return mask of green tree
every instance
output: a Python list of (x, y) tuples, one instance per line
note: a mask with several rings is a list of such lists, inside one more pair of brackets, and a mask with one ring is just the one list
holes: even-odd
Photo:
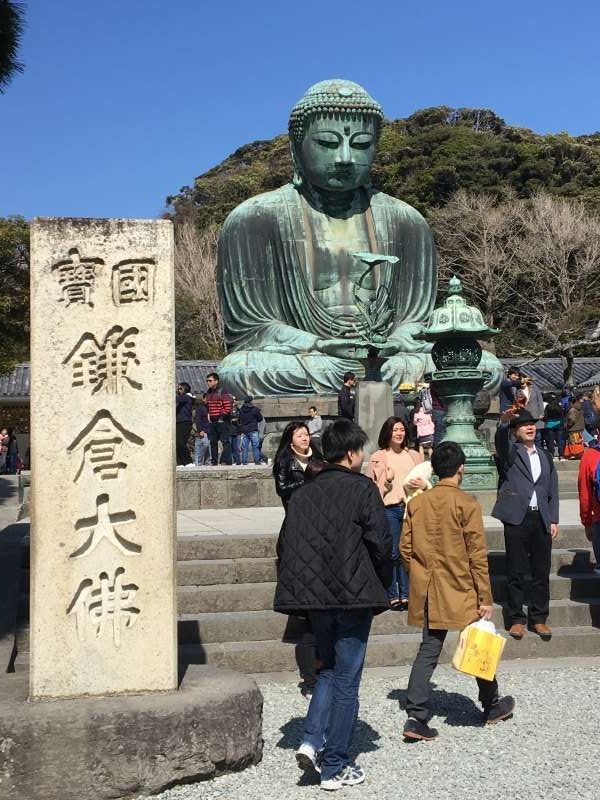
[(0, 0), (0, 94), (4, 92), (16, 74), (23, 71), (23, 65), (18, 59), (18, 52), (24, 27), (24, 6), (12, 0)]
[(5, 372), (12, 368), (16, 362), (27, 360), (29, 356), (29, 237), (28, 225), (22, 217), (0, 218), (0, 372)]

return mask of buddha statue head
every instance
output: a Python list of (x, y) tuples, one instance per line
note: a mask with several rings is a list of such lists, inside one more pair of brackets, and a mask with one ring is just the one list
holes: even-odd
[(305, 182), (316, 189), (331, 192), (348, 193), (367, 185), (383, 118), (381, 106), (357, 83), (341, 79), (331, 79), (312, 85), (292, 109), (289, 121), (290, 146), (295, 170), (294, 181), (297, 187)]

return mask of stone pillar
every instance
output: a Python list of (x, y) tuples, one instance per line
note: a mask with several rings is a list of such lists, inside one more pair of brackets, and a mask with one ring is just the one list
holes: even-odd
[(172, 224), (168, 221), (41, 218), (31, 224), (31, 458), (32, 485), (30, 698), (34, 699), (173, 690), (177, 687), (174, 476), (174, 372), (173, 247)]
[(357, 389), (356, 420), (360, 427), (367, 433), (369, 440), (365, 449), (365, 461), (378, 447), (377, 441), (382, 424), (388, 417), (393, 416), (393, 396), (391, 386), (385, 381), (360, 381)]

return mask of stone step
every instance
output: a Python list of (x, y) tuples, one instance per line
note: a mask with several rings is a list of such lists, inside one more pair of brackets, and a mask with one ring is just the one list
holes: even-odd
[[(194, 615), (186, 614), (180, 615), (178, 626), (178, 635), (180, 644), (256, 641), (277, 640), (296, 641), (303, 627), (302, 621), (270, 610), (261, 611), (242, 611), (223, 613), (205, 613)], [(550, 601), (550, 624), (557, 627), (595, 626), (600, 628), (600, 598), (579, 602), (567, 599)], [(372, 632), (376, 635), (414, 633), (416, 629), (407, 625), (407, 614), (403, 612), (390, 611), (374, 617)], [(501, 605), (495, 605), (493, 620), (499, 630), (504, 628)]]
[[(275, 582), (258, 582), (243, 584), (219, 584), (207, 586), (181, 586), (178, 590), (178, 611), (180, 615), (213, 612), (251, 611), (268, 610), (272, 608), (275, 586)], [(550, 575), (550, 596), (552, 600), (596, 598), (600, 597), (600, 576), (592, 572), (572, 572), (567, 575)], [(503, 602), (506, 597), (506, 577), (502, 575), (494, 575), (491, 580), (493, 594), (495, 602)]]
[(276, 581), (276, 560), (273, 556), (268, 558), (253, 558), (193, 560), (178, 562), (177, 567), (177, 583), (181, 586), (195, 585), (236, 584)]
[(277, 534), (269, 534), (227, 535), (223, 534), (207, 535), (179, 535), (177, 539), (177, 561), (199, 560), (249, 558), (274, 557), (277, 538)]
[[(179, 586), (192, 586), (267, 582), (276, 580), (276, 558), (269, 558), (193, 560), (178, 562), (177, 569), (177, 581)], [(590, 549), (554, 549), (552, 555), (552, 564), (551, 571), (566, 574), (569, 569), (577, 571), (588, 571), (595, 566)], [(489, 552), (490, 574), (505, 574), (506, 560), (504, 551)]]
[[(297, 671), (294, 644), (270, 640), (257, 642), (233, 642), (180, 646), (180, 661), (184, 663), (207, 663), (248, 673), (287, 671)], [(503, 659), (532, 658), (552, 658), (572, 656), (600, 656), (600, 630), (587, 626), (577, 627), (554, 628), (554, 634), (551, 642), (542, 642), (538, 636), (528, 633), (519, 643), (507, 637)], [(406, 665), (413, 663), (421, 640), (421, 633), (408, 633), (392, 635), (371, 635), (367, 649), (366, 666), (382, 666)], [(450, 634), (445, 645), (441, 661), (446, 664), (451, 658), (456, 646), (456, 634)], [(503, 671), (500, 665), (499, 674)]]
[[(177, 546), (177, 561), (216, 560), (251, 558), (266, 558), (275, 556), (277, 534), (263, 534), (233, 535), (217, 534), (211, 535), (201, 534), (195, 535), (178, 535)], [(590, 548), (582, 526), (566, 526), (561, 528), (558, 538), (554, 541), (553, 546), (560, 549), (575, 548)], [(488, 550), (495, 551), (504, 549), (504, 536), (502, 527), (486, 529), (486, 538)]]
[[(209, 645), (246, 642), (255, 643), (274, 641), (292, 643), (298, 640), (304, 628), (304, 621), (268, 610), (258, 611), (242, 611), (223, 613), (204, 613), (196, 615), (180, 615), (178, 623), (178, 640), (180, 645)], [(549, 623), (556, 628), (593, 627), (600, 628), (600, 598), (578, 602), (566, 599), (550, 601)], [(407, 625), (407, 613), (390, 611), (376, 616), (373, 621), (372, 634), (381, 636), (390, 635), (397, 636), (418, 633), (417, 629)], [(16, 641), (20, 662), (29, 650), (29, 625), (23, 625), (18, 628)], [(501, 605), (495, 605), (493, 619), (499, 631), (504, 630), (503, 610)]]

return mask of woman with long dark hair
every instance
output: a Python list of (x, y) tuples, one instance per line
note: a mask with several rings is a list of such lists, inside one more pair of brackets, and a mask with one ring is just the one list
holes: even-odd
[(277, 494), (281, 499), (285, 510), (293, 492), (302, 486), (306, 480), (305, 471), (308, 465), (313, 461), (320, 458), (319, 454), (315, 453), (310, 442), (310, 435), (306, 422), (297, 420), (289, 423), (284, 430), (274, 461), (273, 470)]
[[(297, 420), (289, 423), (284, 430), (274, 461), (273, 468), (276, 490), (286, 511), (291, 495), (304, 485), (306, 479), (310, 480), (319, 469), (321, 463), (320, 454), (316, 454), (310, 444), (310, 434), (305, 422)], [(317, 655), (315, 638), (308, 619), (290, 617), (284, 635), (284, 641), (292, 641), (296, 643), (295, 654), (302, 682), (300, 686), (302, 694), (309, 700), (312, 696), (312, 691), (317, 681)]]
[(406, 503), (406, 494), (405, 485), (413, 489), (425, 490), (429, 484), (422, 478), (414, 478), (407, 483), (408, 475), (415, 466), (423, 462), (423, 456), (409, 447), (408, 434), (404, 420), (398, 417), (389, 417), (383, 424), (378, 439), (379, 449), (370, 458), (367, 474), (377, 485), (384, 503), (386, 516), (392, 535), (392, 556), (394, 563), (392, 582), (388, 590), (390, 607), (397, 610), (405, 610), (408, 605), (408, 575), (400, 559), (399, 548)]

